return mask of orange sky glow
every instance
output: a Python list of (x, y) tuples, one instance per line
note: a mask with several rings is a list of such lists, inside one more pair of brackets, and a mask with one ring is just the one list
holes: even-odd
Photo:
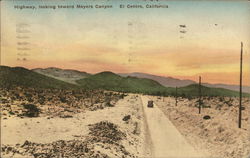
[[(55, 67), (69, 69), (74, 69), (91, 73), (97, 73), (103, 71), (111, 71), (119, 73), (140, 72), (163, 76), (169, 76), (184, 79), (198, 80), (198, 76), (202, 76), (203, 82), (212, 83), (239, 84), (239, 68), (240, 42), (244, 42), (243, 58), (243, 85), (250, 85), (249, 63), (250, 59), (250, 30), (250, 13), (249, 15), (250, 5), (246, 2), (222, 2), (215, 4), (207, 2), (198, 2), (194, 4), (190, 2), (161, 2), (166, 3), (170, 6), (168, 9), (151, 10), (151, 12), (144, 10), (124, 10), (116, 9), (93, 11), (60, 10), (54, 11), (37, 11), (33, 12), (25, 11), (20, 11), (13, 9), (14, 2), (2, 2), (2, 21), (1, 26), (2, 38), (2, 64), (9, 66), (22, 66), (30, 69), (37, 68)], [(17, 30), (23, 22), (28, 25), (24, 28), (29, 31), (27, 40), (16, 38), (21, 35)], [(20, 50), (20, 42), (28, 42), (27, 46), (28, 50)], [(186, 24), (185, 34), (181, 33), (180, 24)], [(109, 1), (109, 3), (115, 3), (114, 1)]]

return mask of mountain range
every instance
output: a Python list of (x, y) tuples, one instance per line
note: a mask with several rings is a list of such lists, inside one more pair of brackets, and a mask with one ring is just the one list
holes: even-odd
[(145, 78), (154, 80), (158, 82), (162, 85), (166, 87), (182, 87), (187, 86), (192, 84), (196, 84), (197, 83), (191, 80), (182, 80), (170, 77), (165, 77), (154, 75), (143, 73), (135, 72), (133, 73), (120, 73), (119, 75), (126, 77), (128, 76), (140, 78)]
[[(16, 67), (0, 66), (0, 87), (23, 86), (30, 87), (47, 88), (70, 89), (100, 89), (124, 92), (139, 93), (155, 95), (175, 95), (175, 86), (178, 86), (178, 94), (184, 96), (198, 96), (198, 85), (194, 81), (188, 80), (182, 80), (176, 79), (169, 77), (164, 77), (147, 74), (140, 73), (124, 74), (116, 74), (112, 72), (106, 71), (95, 74), (91, 74), (84, 72), (74, 70), (53, 68), (40, 69), (35, 69), (29, 70), (25, 68), (20, 67)], [(238, 92), (222, 88), (214, 88), (202, 85), (202, 94), (212, 96), (237, 96)], [(248, 96), (250, 94), (243, 94)]]
[[(149, 74), (145, 73), (133, 72), (135, 73), (121, 73), (118, 75), (125, 76), (131, 76), (141, 78), (145, 78), (154, 80), (158, 82), (164, 86), (167, 87), (182, 87), (187, 86), (193, 84), (197, 84), (197, 82), (190, 80), (181, 80), (176, 78), (170, 77), (166, 77), (154, 75)], [(216, 88), (222, 88), (231, 90), (235, 91), (239, 91), (239, 86), (240, 85), (219, 84), (203, 83), (201, 84), (207, 87)], [(243, 92), (250, 93), (250, 86), (243, 86), (242, 89)]]
[[(49, 67), (51, 68), (47, 68), (41, 69), (43, 68), (32, 69), (32, 71), (51, 77), (57, 79), (70, 83), (77, 84), (76, 81), (77, 80), (85, 78), (91, 75), (93, 74), (91, 74), (86, 72), (68, 69), (61, 69), (53, 67)], [(184, 87), (192, 84), (196, 84), (198, 83), (192, 80), (181, 80), (176, 78), (170, 77), (159, 76), (150, 74), (137, 72), (132, 72), (134, 73), (116, 73), (119, 75), (123, 77), (127, 77), (128, 76), (140, 78), (150, 79), (156, 81), (162, 85), (166, 87)], [(214, 88), (222, 88), (231, 90), (235, 91), (239, 91), (239, 87), (238, 85), (220, 84), (202, 83), (203, 86)], [(243, 92), (250, 93), (250, 86), (243, 86), (242, 89)]]
[(0, 87), (5, 88), (9, 88), (17, 86), (29, 87), (36, 88), (54, 88), (61, 89), (76, 88), (77, 86), (73, 84), (59, 80), (40, 74), (27, 69), (22, 67), (16, 67), (0, 66)]

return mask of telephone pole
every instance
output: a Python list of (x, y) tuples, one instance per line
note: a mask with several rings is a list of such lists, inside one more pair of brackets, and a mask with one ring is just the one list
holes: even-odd
[(177, 101), (178, 103), (177, 96), (177, 88), (176, 86), (175, 98), (176, 102), (175, 104), (177, 107)]
[(242, 113), (242, 67), (243, 53), (243, 44), (241, 41), (241, 45), (240, 60), (240, 85), (239, 100), (239, 118), (238, 127), (241, 128)]
[(201, 112), (201, 76), (199, 76), (199, 115)]

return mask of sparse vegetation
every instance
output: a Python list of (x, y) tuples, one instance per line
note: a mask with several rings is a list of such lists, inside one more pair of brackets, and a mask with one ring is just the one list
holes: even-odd
[[(166, 98), (164, 102), (158, 100), (155, 96), (154, 100), (156, 103), (167, 116), (175, 126), (186, 138), (190, 143), (194, 143), (198, 147), (205, 146), (204, 149), (210, 152), (212, 157), (217, 156), (222, 157), (235, 158), (246, 157), (249, 155), (250, 151), (248, 147), (250, 142), (248, 139), (249, 127), (249, 116), (247, 115), (249, 112), (249, 107), (245, 106), (243, 113), (243, 117), (242, 122), (244, 130), (238, 128), (237, 123), (238, 119), (239, 97), (226, 97), (222, 96), (218, 97), (210, 96), (202, 97), (202, 101), (203, 105), (202, 107), (201, 114), (197, 114), (198, 111), (197, 106), (199, 97), (194, 97), (191, 101), (187, 98), (179, 99), (178, 102), (178, 106), (176, 107), (172, 104), (168, 104), (168, 102), (173, 102), (176, 98)], [(249, 98), (244, 96), (243, 101), (243, 105), (249, 105)], [(237, 147), (234, 145), (237, 144)]]
[(204, 120), (208, 120), (212, 118), (208, 115), (205, 115), (203, 118)]
[(1, 151), (6, 154), (11, 153), (17, 153), (21, 155), (25, 156), (29, 155), (38, 158), (43, 158), (47, 157), (52, 158), (62, 157), (67, 158), (75, 157), (102, 158), (109, 158), (106, 152), (103, 152), (103, 150), (99, 150), (94, 147), (97, 143), (107, 150), (107, 148), (111, 149), (111, 147), (116, 148), (115, 152), (122, 155), (126, 155), (129, 157), (136, 157), (129, 153), (124, 146), (120, 143), (122, 139), (126, 138), (126, 134), (120, 130), (117, 125), (107, 121), (102, 121), (97, 123), (89, 125), (89, 131), (90, 129), (89, 135), (86, 139), (76, 140), (60, 140), (49, 143), (44, 144), (31, 142), (26, 140), (22, 145), (18, 144), (14, 146), (8, 145), (2, 145)]
[[(1, 94), (5, 93), (4, 99), (0, 101), (2, 101), (2, 109), (9, 111), (20, 111), (18, 112), (9, 113), (12, 115), (33, 117), (37, 117), (38, 113), (42, 115), (49, 115), (62, 117), (66, 117), (71, 115), (75, 113), (81, 112), (85, 110), (92, 110), (92, 111), (105, 108), (106, 107), (114, 107), (117, 101), (126, 96), (126, 94), (122, 93), (109, 92), (105, 92), (101, 90), (93, 90), (89, 91), (83, 90), (68, 90), (46, 89), (42, 89), (19, 87), (15, 87), (17, 88), (12, 88), (7, 91), (6, 89), (0, 89)], [(19, 99), (14, 96), (19, 93)], [(35, 110), (35, 105), (39, 110), (39, 112)], [(13, 106), (9, 106), (12, 101)], [(56, 111), (54, 107), (56, 107)]]
[(121, 140), (126, 137), (126, 134), (119, 130), (117, 125), (114, 124), (110, 122), (106, 121), (101, 121), (101, 122), (94, 124), (89, 125), (90, 127), (90, 135), (96, 138), (96, 142), (100, 142), (112, 144), (117, 142)]
[(36, 105), (32, 104), (24, 104), (23, 106), (26, 110), (26, 112), (24, 114), (25, 116), (30, 117), (38, 117), (39, 115), (40, 110), (38, 109)]
[(122, 120), (125, 121), (127, 121), (131, 119), (131, 115), (127, 115), (125, 116), (124, 116)]

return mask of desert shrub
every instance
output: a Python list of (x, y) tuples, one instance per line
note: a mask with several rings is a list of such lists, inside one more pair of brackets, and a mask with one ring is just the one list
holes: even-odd
[(189, 96), (183, 93), (179, 95), (181, 96), (179, 97), (186, 98)]
[(218, 104), (215, 109), (217, 110), (218, 108), (220, 111), (223, 106), (223, 104)]
[(106, 96), (112, 96), (114, 94), (112, 92), (108, 92), (107, 91)]
[(66, 97), (62, 96), (59, 96), (59, 98), (62, 103), (66, 103), (67, 102)]
[(8, 100), (4, 98), (0, 98), (0, 103), (4, 103), (3, 104), (10, 102)]
[(38, 109), (36, 105), (32, 104), (23, 104), (23, 106), (26, 110), (26, 112), (24, 114), (25, 116), (30, 117), (38, 117), (39, 115), (40, 109)]
[(33, 102), (34, 100), (31, 98), (27, 98), (28, 103), (29, 102)]
[(94, 140), (97, 142), (103, 142), (107, 143), (112, 144), (121, 140), (126, 137), (126, 134), (124, 133), (120, 130), (119, 129), (117, 125), (107, 121), (101, 121), (101, 122), (94, 124), (88, 125), (90, 126), (89, 130), (90, 130), (89, 134), (95, 138)]
[(189, 101), (193, 99), (193, 97), (192, 96), (188, 96), (186, 97)]
[(229, 106), (229, 107), (234, 105), (231, 103), (231, 100), (227, 101), (225, 101), (223, 102)]
[(18, 93), (14, 93), (14, 95), (16, 99), (20, 99), (20, 95)]
[(99, 98), (95, 98), (94, 101), (95, 105), (96, 104), (100, 102), (100, 99)]
[(210, 96), (209, 96), (205, 99), (210, 100), (213, 98)]
[[(201, 107), (204, 108), (211, 108), (211, 106), (206, 104), (205, 104), (203, 100), (201, 100)], [(199, 105), (199, 99), (198, 101), (198, 107)]]
[(202, 107), (205, 108), (211, 108), (211, 106), (206, 104), (203, 104)]
[(15, 113), (11, 111), (9, 111), (10, 116), (11, 115), (14, 115)]
[[(202, 108), (212, 108), (210, 107), (212, 106), (205, 104), (203, 100), (200, 100), (200, 104)], [(199, 100), (197, 100), (195, 104), (195, 108), (196, 106), (198, 109), (199, 105)]]
[[(54, 98), (52, 97), (48, 97), (47, 100), (50, 101)], [(45, 101), (45, 98), (44, 99)]]
[(122, 92), (119, 96), (120, 99), (123, 99), (126, 95), (123, 93)]
[(43, 97), (39, 97), (38, 101), (39, 103), (39, 104), (43, 105), (45, 102), (45, 98)]
[(122, 120), (125, 121), (127, 121), (131, 119), (131, 115), (127, 115), (125, 116), (124, 116)]
[(104, 99), (106, 103), (107, 102), (110, 102), (111, 101), (111, 97), (107, 96), (106, 95)]
[(203, 118), (204, 120), (208, 120), (212, 118), (208, 115), (205, 115)]
[(110, 101), (109, 101), (105, 103), (105, 106), (110, 107), (114, 107), (113, 103), (112, 105)]
[(38, 95), (38, 101), (42, 106), (45, 102), (45, 98), (44, 95)]
[(225, 100), (224, 97), (219, 97), (219, 101), (222, 102)]
[(28, 93), (24, 93), (24, 94), (27, 98), (31, 98), (32, 96), (32, 94)]

